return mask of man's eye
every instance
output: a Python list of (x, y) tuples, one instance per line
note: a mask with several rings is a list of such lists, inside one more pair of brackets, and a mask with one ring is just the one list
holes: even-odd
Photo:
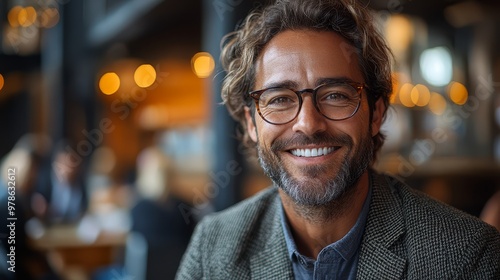
[(291, 104), (295, 101), (288, 96), (278, 96), (273, 98), (268, 102), (268, 105), (274, 105), (278, 106), (279, 105), (284, 105)]
[(266, 106), (277, 107), (281, 107), (281, 108), (285, 107), (294, 106), (298, 102), (296, 94), (294, 92), (287, 89), (279, 88), (273, 88), (275, 89), (270, 89), (265, 92), (261, 97), (261, 105)]
[(326, 94), (321, 98), (319, 99), (319, 103), (323, 105), (330, 106), (341, 107), (346, 106), (350, 106), (355, 100), (348, 94), (340, 92), (331, 92)]
[(351, 99), (345, 94), (340, 92), (333, 92), (335, 93), (330, 93), (325, 96), (325, 101), (347, 101)]
[(323, 98), (321, 98), (320, 102), (326, 103), (339, 104), (349, 102), (352, 100), (352, 97), (348, 94), (340, 92), (331, 92), (327, 94), (325, 94)]

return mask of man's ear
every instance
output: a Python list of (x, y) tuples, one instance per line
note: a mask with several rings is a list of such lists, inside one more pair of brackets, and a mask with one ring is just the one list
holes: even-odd
[(372, 133), (372, 137), (378, 134), (383, 121), (385, 110), (386, 112), (386, 106), (382, 98), (378, 98), (378, 99), (375, 104), (373, 113), (372, 118), (371, 125)]
[(251, 110), (249, 107), (245, 106), (244, 108), (247, 127), (247, 131), (249, 135), (250, 138), (255, 142), (257, 142), (257, 135), (256, 128), (253, 117), (252, 116)]

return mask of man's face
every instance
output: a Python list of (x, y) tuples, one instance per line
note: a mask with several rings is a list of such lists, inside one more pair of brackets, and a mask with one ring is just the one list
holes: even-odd
[[(313, 206), (326, 204), (337, 199), (347, 190), (355, 186), (359, 178), (367, 169), (372, 159), (373, 147), (372, 136), (378, 133), (381, 124), (383, 103), (378, 100), (371, 122), (366, 95), (363, 91), (359, 110), (353, 117), (340, 121), (329, 120), (319, 113), (314, 106), (311, 93), (303, 94), (303, 103), (299, 115), (290, 123), (279, 125), (268, 124), (259, 115), (255, 113), (255, 126), (248, 108), (246, 114), (249, 136), (257, 143), (259, 159), (267, 175), (289, 196), (298, 204)], [(340, 36), (332, 32), (320, 32), (308, 30), (289, 30), (278, 34), (266, 45), (256, 62), (255, 90), (278, 85), (285, 85), (296, 90), (318, 87), (325, 79), (347, 79), (360, 83), (365, 83), (359, 67), (355, 49)]]

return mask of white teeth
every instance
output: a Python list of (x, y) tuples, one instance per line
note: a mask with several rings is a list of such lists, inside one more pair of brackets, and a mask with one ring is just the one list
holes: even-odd
[(314, 157), (319, 156), (326, 155), (334, 151), (335, 149), (332, 147), (325, 147), (323, 148), (303, 149), (297, 149), (291, 150), (291, 152), (294, 156), (305, 157)]

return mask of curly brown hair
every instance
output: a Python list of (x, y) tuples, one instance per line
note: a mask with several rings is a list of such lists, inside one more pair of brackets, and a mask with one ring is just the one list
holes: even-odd
[[(367, 85), (367, 93), (371, 119), (376, 102), (380, 97), (388, 108), (390, 95), (392, 91), (391, 62), (392, 55), (382, 36), (374, 25), (372, 15), (366, 7), (362, 6), (355, 0), (278, 0), (273, 4), (251, 12), (237, 30), (226, 35), (222, 42), (221, 62), (226, 74), (222, 89), (222, 98), (230, 114), (241, 124), (240, 131), (243, 143), (248, 147), (255, 147), (255, 143), (250, 138), (247, 132), (247, 126), (244, 110), (245, 106), (250, 106), (254, 115), (255, 111), (247, 95), (249, 91), (253, 90), (255, 75), (255, 62), (264, 47), (274, 36), (283, 31), (287, 30), (308, 29), (318, 31), (333, 31), (340, 35), (356, 49), (360, 68)], [(381, 132), (373, 137), (374, 147), (374, 157), (383, 144), (385, 137)]]

